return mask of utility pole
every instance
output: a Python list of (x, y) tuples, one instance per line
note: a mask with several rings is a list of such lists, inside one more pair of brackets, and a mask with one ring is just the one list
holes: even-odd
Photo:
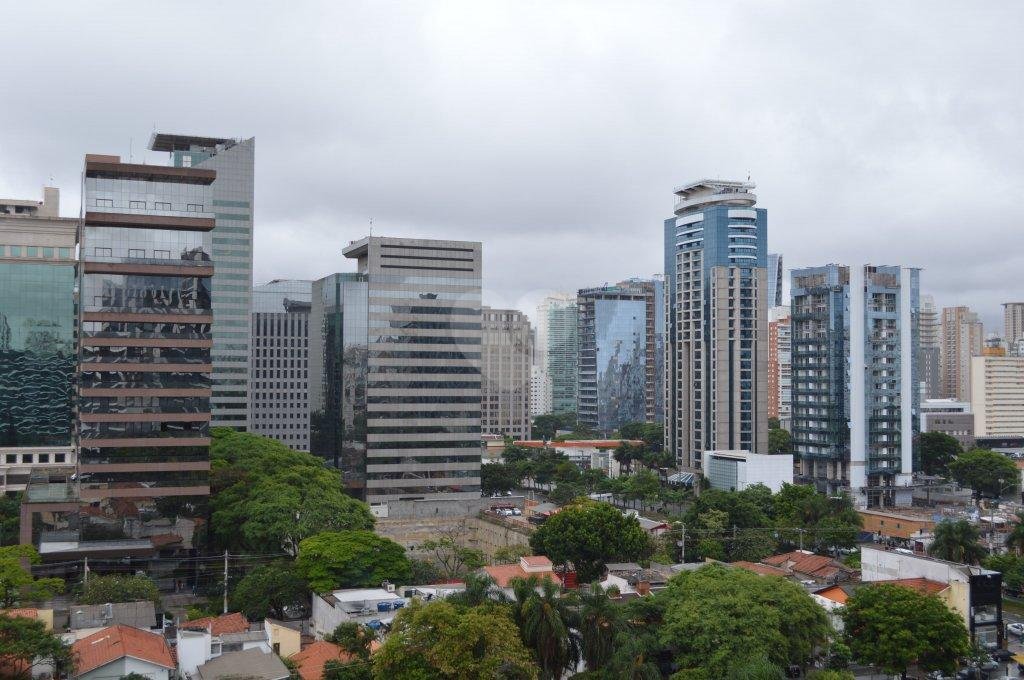
[(88, 560), (88, 556), (84, 557), (83, 578), (83, 583), (87, 584), (88, 582), (89, 571)]
[(803, 549), (803, 538), (804, 530), (805, 529), (802, 528), (798, 529), (799, 539), (799, 549), (802, 553)]
[(224, 572), (223, 576), (224, 582), (223, 607), (223, 613), (228, 614), (228, 551), (225, 549), (224, 556)]

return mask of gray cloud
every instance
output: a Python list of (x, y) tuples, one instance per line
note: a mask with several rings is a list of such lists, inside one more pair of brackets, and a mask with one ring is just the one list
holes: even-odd
[(753, 177), (769, 217), (769, 243), (792, 266), (842, 262), (906, 263), (924, 267), (923, 286), (942, 305), (969, 304), (983, 314), (989, 330), (1001, 331), (1000, 302), (1024, 298), (1020, 150), (1024, 124), (1023, 49), (1018, 33), (1024, 10), (1018, 3), (921, 3), (589, 2), (437, 2), (243, 3), (24, 3), (4, 8), (8, 29), (0, 46), (0, 196), (32, 197), (51, 178), (63, 191), (65, 214), (76, 214), (81, 157), (90, 151), (158, 161), (143, 150), (151, 130), (257, 137), (256, 278), (313, 277), (349, 268), (339, 249), (365, 233), (371, 216), (377, 233), (483, 240), (488, 302), (530, 307), (545, 290), (568, 290), (661, 270), (661, 221), (671, 213), (671, 187), (703, 176)]

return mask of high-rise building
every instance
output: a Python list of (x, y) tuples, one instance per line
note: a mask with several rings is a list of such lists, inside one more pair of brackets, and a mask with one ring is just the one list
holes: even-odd
[(80, 240), (80, 340), (78, 396), (79, 492), (83, 506), (77, 536), (56, 538), (66, 547), (96, 539), (127, 541), (116, 549), (146, 555), (185, 555), (197, 546), (193, 539), (197, 522), (208, 517), (210, 420), (211, 330), (215, 314), (211, 304), (211, 236), (215, 223), (211, 186), (218, 174), (209, 168), (142, 165), (122, 162), (117, 156), (86, 155)]
[(212, 234), (212, 255), (215, 271), (212, 287), (212, 302), (215, 313), (212, 355), (213, 366), (212, 425), (246, 430), (249, 410), (248, 371), (251, 312), (255, 140), (154, 133), (150, 141), (150, 150), (170, 152), (174, 167), (211, 169), (217, 173), (212, 188), (212, 203), (208, 208), (214, 215), (216, 225)]
[(579, 290), (577, 295), (578, 313), (578, 419), (580, 424), (606, 434), (632, 422), (663, 422), (664, 387), (663, 383), (664, 341), (664, 286), (661, 280), (630, 279), (617, 284)]
[(577, 395), (578, 346), (577, 309), (575, 297), (563, 299), (556, 297), (549, 297), (545, 302), (545, 334), (544, 365), (547, 383), (551, 396), (551, 408), (553, 413), (576, 413), (578, 406)]
[(951, 399), (930, 399), (921, 401), (920, 408), (920, 429), (921, 433), (938, 432), (954, 437), (965, 451), (971, 450), (974, 446), (974, 415), (971, 411), (971, 405), (967, 402), (961, 402)]
[(275, 280), (266, 284), (254, 286), (252, 294), (252, 352), (249, 381), (249, 431), (275, 439), (295, 450), (309, 451), (309, 381), (308, 377), (309, 339), (309, 322), (312, 282), (301, 280)]
[(518, 439), (529, 439), (531, 431), (530, 404), (533, 345), (533, 335), (528, 318), (519, 310), (482, 308), (481, 416), (483, 433), (506, 435)]
[(975, 418), (975, 437), (1024, 436), (1024, 357), (996, 356), (976, 356), (971, 358), (971, 403)]
[(921, 302), (919, 318), (919, 330), (918, 373), (920, 381), (921, 399), (938, 399), (942, 393), (941, 384), (941, 341), (941, 327), (938, 310), (935, 305), (934, 298), (930, 295), (920, 295)]
[(481, 243), (473, 242), (394, 238), (371, 236), (349, 244), (342, 253), (358, 262), (356, 273), (332, 275), (314, 282), (310, 318), (310, 369), (311, 451), (342, 472), (347, 491), (374, 504), (394, 499), (479, 498), (481, 453)]
[(783, 305), (783, 295), (784, 267), (782, 254), (774, 253), (769, 253), (767, 257), (767, 295), (766, 297), (769, 308), (778, 307)]
[(792, 403), (791, 322), (790, 307), (778, 306), (769, 310), (768, 337), (768, 418), (774, 418), (779, 420), (782, 428), (787, 429), (791, 426)]
[(941, 332), (941, 362), (940, 366), (942, 398), (952, 398), (962, 401), (970, 401), (970, 369), (972, 356), (981, 356), (984, 336), (983, 326), (977, 315), (965, 306), (944, 308), (942, 311)]
[(849, 490), (858, 506), (883, 506), (909, 504), (913, 464), (913, 439), (918, 426), (919, 392), (916, 371), (919, 295), (919, 269), (896, 266), (848, 266), (832, 265), (792, 270), (792, 434), (794, 451), (799, 460), (799, 478), (828, 494)]
[[(543, 367), (535, 363), (531, 367), (531, 385), (530, 416), (534, 417), (545, 414), (550, 413), (551, 409), (550, 391), (545, 371)], [(535, 355), (537, 354), (536, 345), (535, 347)]]
[(75, 245), (78, 219), (59, 218), (59, 190), (47, 186), (43, 201), (0, 199), (0, 494), (24, 490), (33, 471), (57, 467), (73, 473), (75, 461), (72, 439), (72, 379), (75, 372)]
[(676, 188), (675, 216), (664, 221), (668, 340), (667, 344), (666, 447), (685, 468), (701, 470), (703, 451), (742, 449), (757, 453), (767, 452), (768, 352), (767, 311), (767, 212), (757, 207), (751, 182), (702, 180)]
[(1003, 304), (1004, 310), (1004, 339), (1008, 345), (1012, 347), (1016, 341), (1024, 339), (1024, 302), (1009, 302)]

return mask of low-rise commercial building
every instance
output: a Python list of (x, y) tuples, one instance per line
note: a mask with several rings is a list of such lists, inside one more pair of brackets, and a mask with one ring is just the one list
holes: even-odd
[(951, 399), (928, 399), (921, 402), (921, 432), (940, 432), (956, 438), (964, 450), (968, 450), (974, 447), (975, 442), (974, 431), (974, 416), (971, 412), (971, 403)]
[(728, 451), (705, 451), (705, 473), (712, 488), (716, 489), (741, 491), (752, 485), (763, 484), (774, 492), (779, 492), (784, 484), (793, 484), (793, 454), (755, 454), (748, 451), (732, 450)]

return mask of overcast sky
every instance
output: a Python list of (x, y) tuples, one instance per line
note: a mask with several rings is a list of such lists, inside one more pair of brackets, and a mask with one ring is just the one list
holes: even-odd
[(151, 131), (257, 138), (255, 279), (312, 278), (352, 268), (341, 255), (342, 246), (365, 235), (372, 216), (375, 234), (482, 240), (486, 302), (531, 312), (542, 294), (652, 274), (662, 270), (662, 220), (671, 215), (673, 187), (703, 177), (752, 178), (769, 217), (769, 249), (783, 253), (787, 267), (858, 262), (922, 266), (922, 286), (942, 306), (968, 304), (982, 314), (988, 331), (1002, 332), (1001, 302), (1024, 299), (1024, 143), (1024, 20), (1020, 2), (663, 2), (542, 1), (388, 2), (39, 2), (4, 3), (0, 66), (0, 197), (35, 198), (50, 181), (62, 189), (62, 213), (77, 216), (82, 155), (91, 151), (165, 163), (165, 155), (143, 152)]

